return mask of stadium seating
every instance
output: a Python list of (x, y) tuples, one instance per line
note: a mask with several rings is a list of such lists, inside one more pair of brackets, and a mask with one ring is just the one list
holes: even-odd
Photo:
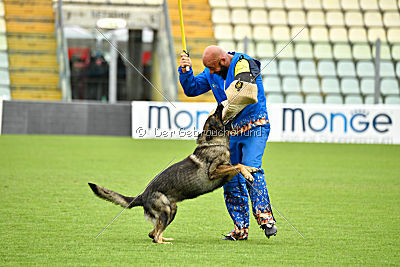
[(8, 48), (7, 44), (6, 31), (6, 26), (4, 18), (5, 12), (4, 7), (4, 3), (0, 1), (0, 99), (9, 99), (11, 98), (10, 89), (10, 80), (8, 68), (9, 67), (7, 50)]
[[(4, 7), (5, 25), (7, 33), (8, 67), (9, 73), (9, 84), (11, 91), (11, 96), (13, 99), (46, 100), (61, 100), (61, 92), (59, 88), (59, 72), (56, 54), (55, 23), (53, 4), (52, 0), (42, 0), (28, 1), (16, 0), (14, 1), (4, 1)], [(0, 21), (0, 28), (2, 27)]]
[[(230, 51), (233, 47), (239, 52), (244, 52), (243, 38), (247, 36), (249, 43), (247, 53), (259, 59), (263, 67), (278, 53), (276, 60), (261, 71), (268, 102), (273, 103), (281, 101), (292, 103), (322, 103), (349, 104), (372, 103), (375, 89), (375, 43), (378, 37), (381, 41), (380, 55), (381, 61), (380, 66), (381, 103), (398, 104), (400, 96), (399, 88), (400, 78), (400, 3), (395, 0), (270, 0), (259, 1), (253, 0), (230, 1), (208, 0), (213, 14), (223, 12), (224, 16), (213, 18), (214, 36), (218, 44)], [(286, 45), (297, 33), (298, 35), (291, 44)]]
[[(249, 16), (242, 18), (237, 17), (233, 18), (231, 14), (244, 13), (248, 14), (249, 11), (242, 5), (246, 1), (240, 1), (216, 0), (212, 1), (204, 0), (184, 0), (182, 4), (187, 46), (193, 65), (193, 70), (195, 74), (202, 72), (204, 68), (202, 61), (202, 52), (207, 45), (217, 44), (216, 39), (222, 42), (221, 45), (229, 50), (234, 50), (241, 46), (240, 42), (246, 36), (252, 40), (252, 30), (249, 21)], [(174, 49), (177, 56), (176, 60), (178, 67), (180, 56), (182, 49), (181, 36), (179, 20), (178, 1), (174, 0), (168, 0), (168, 10), (171, 22), (172, 32), (172, 36), (174, 40)], [(188, 102), (211, 102), (215, 101), (211, 91), (195, 98), (191, 98), (184, 95), (183, 90), (178, 82), (179, 86), (178, 93), (178, 100)], [(161, 4), (163, 0), (156, 0)], [(256, 50), (252, 45), (251, 49)], [(212, 11), (210, 6), (213, 7)]]

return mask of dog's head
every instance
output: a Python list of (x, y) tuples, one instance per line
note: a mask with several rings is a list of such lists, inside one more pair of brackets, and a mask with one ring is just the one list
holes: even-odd
[(219, 104), (215, 112), (210, 116), (209, 116), (204, 125), (202, 133), (200, 133), (197, 139), (197, 144), (208, 143), (227, 143), (229, 139), (228, 131), (232, 130), (231, 129), (231, 121), (224, 123), (222, 119), (222, 111), (224, 107), (222, 104)]

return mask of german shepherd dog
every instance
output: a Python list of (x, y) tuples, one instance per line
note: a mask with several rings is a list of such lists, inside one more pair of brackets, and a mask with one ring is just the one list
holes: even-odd
[(153, 222), (155, 228), (148, 234), (154, 243), (169, 243), (167, 242), (174, 239), (163, 238), (163, 232), (169, 224), (173, 221), (177, 211), (177, 203), (186, 199), (192, 199), (221, 187), (240, 172), (249, 182), (254, 180), (251, 173), (259, 171), (257, 168), (250, 167), (239, 164), (231, 165), (230, 158), (228, 129), (230, 131), (230, 122), (224, 124), (222, 120), (222, 113), (223, 105), (220, 104), (214, 113), (206, 121), (202, 133), (201, 132), (196, 140), (198, 145), (193, 153), (183, 160), (167, 168), (153, 179), (146, 188), (143, 193), (135, 197), (128, 197), (115, 192), (103, 187), (90, 183), (89, 185), (95, 194), (99, 197), (126, 208), (130, 208), (138, 206), (143, 206), (146, 218)]

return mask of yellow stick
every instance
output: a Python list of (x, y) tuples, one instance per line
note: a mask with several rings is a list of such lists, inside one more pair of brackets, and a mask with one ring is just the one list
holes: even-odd
[[(185, 34), (184, 29), (183, 18), (182, 7), (181, 0), (178, 0), (179, 11), (180, 25), (181, 31), (181, 35), (183, 51), (185, 53), (188, 55), (189, 55), (187, 51), (186, 44)], [(189, 71), (189, 66), (186, 66), (186, 71)]]
[(183, 19), (182, 9), (181, 0), (178, 0), (179, 9), (180, 25), (181, 30), (182, 46), (184, 51), (186, 51), (186, 44), (184, 28)]

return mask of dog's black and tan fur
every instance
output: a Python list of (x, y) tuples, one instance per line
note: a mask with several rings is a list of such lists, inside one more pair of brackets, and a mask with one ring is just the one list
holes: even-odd
[(198, 145), (193, 153), (183, 160), (171, 166), (158, 175), (149, 184), (143, 193), (135, 197), (128, 197), (94, 184), (89, 184), (94, 193), (99, 197), (124, 207), (131, 208), (137, 206), (143, 206), (147, 218), (153, 222), (154, 228), (148, 235), (156, 243), (168, 243), (164, 241), (171, 240), (163, 237), (163, 232), (166, 228), (173, 220), (177, 211), (177, 203), (186, 199), (190, 199), (212, 191), (222, 186), (240, 172), (247, 179), (251, 181), (253, 180), (251, 173), (259, 170), (255, 168), (246, 166), (241, 164), (231, 165), (229, 147), (229, 138), (226, 127), (222, 120), (222, 112), (223, 106), (219, 105), (216, 112), (207, 119), (202, 132), (198, 137), (197, 141)]

